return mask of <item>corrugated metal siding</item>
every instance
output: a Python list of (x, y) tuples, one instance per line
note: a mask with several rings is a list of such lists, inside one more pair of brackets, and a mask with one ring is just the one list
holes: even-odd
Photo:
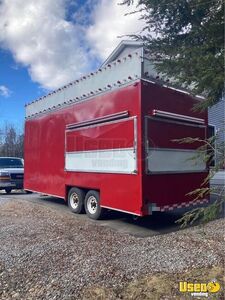
[(221, 142), (225, 142), (225, 97), (223, 97), (223, 99), (217, 103), (217, 104), (212, 107), (208, 109), (209, 123), (210, 125), (214, 125), (215, 126), (217, 131), (219, 131), (219, 138)]

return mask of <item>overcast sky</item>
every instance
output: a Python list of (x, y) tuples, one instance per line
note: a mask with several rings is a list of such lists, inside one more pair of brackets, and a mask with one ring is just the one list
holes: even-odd
[(49, 90), (57, 88), (71, 81), (92, 70), (97, 69), (121, 40), (120, 36), (139, 32), (143, 26), (137, 14), (123, 16), (135, 8), (118, 5), (119, 0), (12, 0), (2, 0), (0, 6), (0, 125), (6, 121), (22, 126), (24, 115), (24, 104), (40, 96)]

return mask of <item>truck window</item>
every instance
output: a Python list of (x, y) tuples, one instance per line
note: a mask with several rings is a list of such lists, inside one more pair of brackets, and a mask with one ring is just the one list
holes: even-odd
[(0, 168), (23, 168), (23, 163), (21, 159), (11, 158), (0, 158)]

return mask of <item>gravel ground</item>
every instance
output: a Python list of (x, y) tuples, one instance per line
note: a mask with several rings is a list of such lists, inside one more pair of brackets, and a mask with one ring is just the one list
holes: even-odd
[(222, 266), (224, 262), (225, 251), (225, 220), (221, 219), (210, 223), (203, 227), (195, 227), (164, 235), (145, 238), (140, 238), (116, 232), (108, 228), (100, 226), (96, 222), (86, 219), (80, 219), (70, 214), (62, 214), (58, 211), (51, 208), (44, 207), (36, 203), (28, 203), (21, 200), (12, 200), (2, 203), (0, 199), (0, 240), (1, 244), (0, 251), (0, 300), (19, 299), (67, 299), (81, 299), (84, 291), (91, 286), (98, 285), (120, 289), (127, 283), (143, 275), (164, 272), (168, 273), (183, 272), (191, 269), (212, 266)]

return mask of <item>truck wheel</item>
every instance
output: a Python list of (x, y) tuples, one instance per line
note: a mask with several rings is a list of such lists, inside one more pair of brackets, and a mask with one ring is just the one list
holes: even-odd
[(10, 194), (12, 190), (11, 188), (6, 188), (5, 191), (7, 194)]
[(85, 211), (89, 218), (96, 220), (100, 219), (103, 217), (105, 209), (100, 206), (100, 197), (99, 192), (92, 190), (91, 190), (86, 194), (85, 201)]
[(74, 213), (80, 214), (80, 213), (84, 212), (84, 205), (85, 193), (82, 189), (76, 188), (71, 188), (68, 195), (68, 205), (71, 211)]

